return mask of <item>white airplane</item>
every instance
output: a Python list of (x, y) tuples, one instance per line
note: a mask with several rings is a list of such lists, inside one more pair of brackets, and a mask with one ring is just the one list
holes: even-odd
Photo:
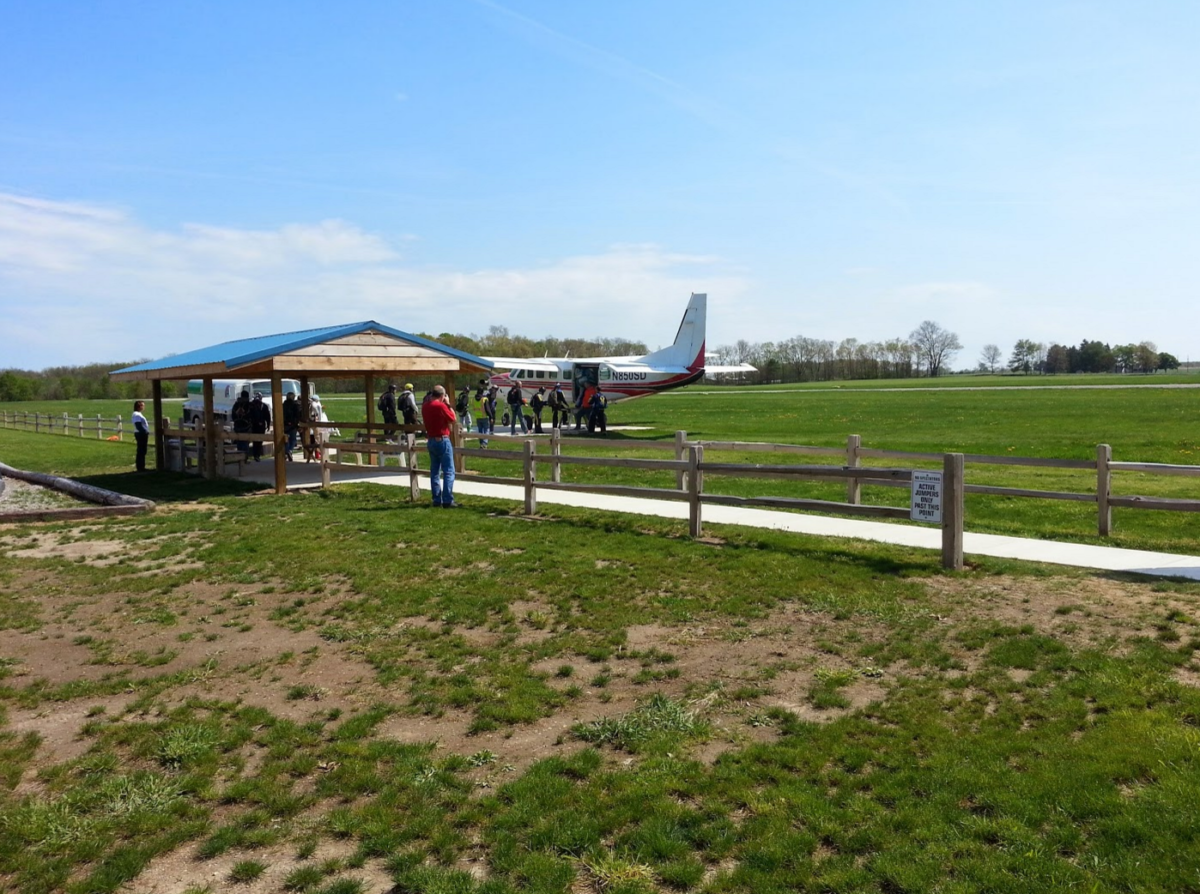
[(641, 356), (582, 358), (521, 358), (487, 357), (498, 369), (489, 382), (506, 390), (519, 382), (526, 398), (543, 385), (550, 391), (560, 383), (573, 403), (582, 395), (585, 406), (598, 384), (609, 403), (643, 396), (684, 386), (697, 381), (707, 373), (755, 372), (755, 367), (747, 364), (713, 366), (706, 364), (705, 343), (706, 313), (706, 293), (692, 293), (673, 345)]

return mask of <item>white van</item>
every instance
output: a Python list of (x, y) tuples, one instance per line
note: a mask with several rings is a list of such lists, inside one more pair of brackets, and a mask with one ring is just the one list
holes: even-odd
[[(217, 379), (213, 382), (213, 414), (219, 424), (229, 421), (232, 406), (244, 390), (252, 396), (257, 391), (261, 392), (267, 405), (272, 406), (271, 380), (247, 380)], [(182, 420), (185, 426), (203, 424), (204, 405), (202, 380), (189, 380), (187, 390), (188, 395), (183, 405)], [(288, 393), (293, 393), (299, 401), (301, 394), (300, 381), (293, 379), (281, 379), (284, 400)], [(327, 421), (322, 409), (319, 419)], [(319, 398), (316, 405), (320, 408)], [(309, 391), (315, 397), (315, 391)]]

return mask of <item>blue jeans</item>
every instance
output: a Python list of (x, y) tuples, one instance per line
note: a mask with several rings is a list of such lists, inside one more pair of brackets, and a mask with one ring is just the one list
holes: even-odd
[(454, 504), (453, 485), (455, 477), (452, 440), (447, 436), (431, 437), (426, 441), (430, 459), (430, 475), (432, 502), (434, 506), (448, 506)]
[(517, 424), (519, 423), (522, 433), (527, 433), (527, 429), (522, 410), (522, 406), (510, 405), (510, 436), (515, 434)]
[[(480, 415), (477, 419), (478, 433), (482, 435), (490, 433), (492, 429), (490, 418), (485, 415)], [(484, 438), (479, 441), (481, 447), (487, 447), (488, 443), (488, 439)]]

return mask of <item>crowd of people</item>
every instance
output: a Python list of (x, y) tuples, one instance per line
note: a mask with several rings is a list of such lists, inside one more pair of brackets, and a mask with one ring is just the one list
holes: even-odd
[[(400, 426), (424, 426), (430, 458), (431, 493), (434, 506), (456, 508), (453, 492), (454, 468), (452, 432), (457, 425), (470, 432), (473, 422), (479, 435), (495, 434), (501, 387), (481, 378), (474, 390), (463, 387), (452, 407), (445, 387), (436, 384), (418, 407), (412, 382), (405, 384), (402, 390), (390, 383), (377, 402), (384, 427), (385, 439), (392, 443)], [(579, 389), (573, 403), (558, 383), (549, 391), (542, 385), (527, 399), (518, 381), (509, 388), (504, 400), (507, 407), (500, 422), (509, 426), (509, 435), (515, 435), (519, 425), (522, 433), (544, 434), (543, 414), (549, 410), (552, 430), (566, 428), (574, 414), (574, 431), (582, 430), (585, 419), (588, 433), (607, 433), (607, 399), (598, 383)], [(272, 424), (271, 409), (262, 392), (243, 390), (229, 412), (234, 434), (266, 435)], [(316, 395), (310, 397), (307, 409), (294, 392), (286, 393), (282, 408), (286, 461), (293, 461), (295, 451), (299, 448), (303, 422), (321, 422), (321, 407)], [(137, 401), (133, 418), (137, 445), (136, 468), (144, 472), (150, 429), (143, 413), (144, 402)], [(320, 460), (324, 437), (322, 427), (310, 427), (302, 449), (305, 461)], [(235, 441), (247, 461), (262, 461), (264, 438), (258, 437)], [(479, 445), (486, 448), (489, 439), (482, 437)]]

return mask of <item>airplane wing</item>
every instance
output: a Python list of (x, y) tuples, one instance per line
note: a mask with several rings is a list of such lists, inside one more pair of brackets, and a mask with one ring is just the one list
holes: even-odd
[(494, 363), (493, 374), (500, 374), (514, 369), (527, 370), (538, 370), (558, 372), (558, 366), (551, 360), (544, 358), (489, 357), (482, 358)]
[(733, 374), (757, 372), (757, 368), (747, 363), (732, 365), (705, 365), (704, 369), (705, 375), (710, 375)]

